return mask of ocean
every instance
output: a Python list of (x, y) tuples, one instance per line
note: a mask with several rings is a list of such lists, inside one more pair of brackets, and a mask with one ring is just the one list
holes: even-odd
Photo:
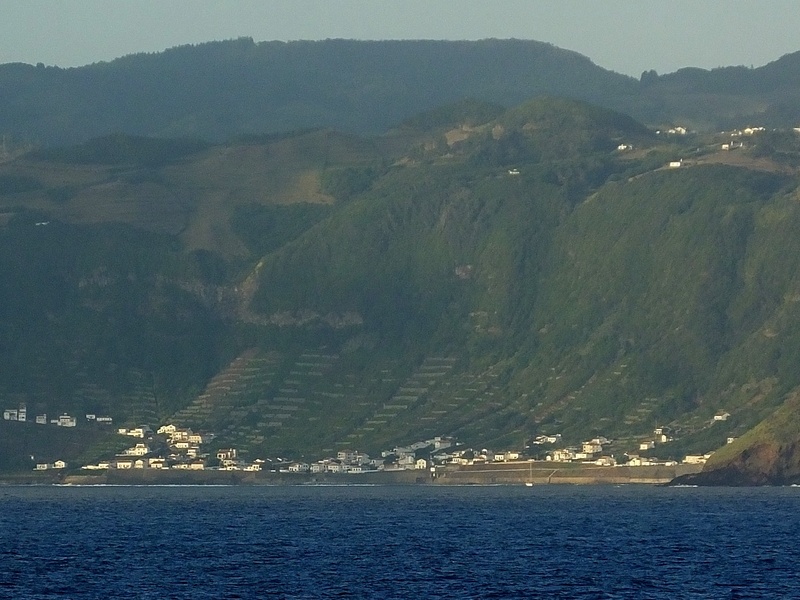
[(587, 598), (800, 598), (800, 488), (673, 488), (646, 486), (408, 486), (144, 487), (66, 487), (0, 486), (0, 599), (200, 598)]

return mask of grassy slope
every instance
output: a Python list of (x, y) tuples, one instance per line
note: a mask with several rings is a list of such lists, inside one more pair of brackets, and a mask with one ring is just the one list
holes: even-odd
[[(536, 393), (551, 401), (558, 398), (556, 413), (565, 412), (563, 419), (581, 422), (608, 420), (602, 429), (639, 430), (643, 436), (650, 428), (701, 411), (709, 419), (724, 385), (717, 376), (717, 366), (747, 346), (754, 322), (745, 322), (739, 314), (749, 295), (743, 265), (766, 242), (753, 233), (756, 216), (769, 209), (773, 194), (783, 182), (784, 178), (727, 169), (696, 168), (683, 171), (655, 173), (624, 184), (611, 184), (573, 213), (559, 232), (544, 287), (546, 291), (536, 323), (546, 361), (530, 368), (530, 383), (538, 382)], [(673, 425), (691, 429), (696, 425), (677, 421)], [(557, 380), (543, 370), (553, 368)]]
[[(4, 231), (8, 245), (20, 254), (9, 277), (22, 307), (56, 280), (64, 285), (63, 303), (44, 307), (20, 329), (8, 312), (2, 340), (17, 373), (49, 372), (63, 389), (12, 386), (8, 378), (3, 398), (44, 403), (45, 394), (60, 398), (64, 409), (114, 407), (125, 419), (162, 418), (175, 413), (188, 424), (225, 433), (219, 443), (234, 443), (255, 453), (308, 453), (350, 445), (370, 450), (428, 435), (454, 433), (471, 443), (517, 444), (539, 431), (562, 432), (574, 441), (595, 432), (635, 441), (657, 425), (672, 424), (686, 449), (708, 449), (768, 416), (795, 384), (796, 352), (796, 197), (786, 176), (718, 166), (649, 172), (662, 155), (633, 160), (613, 153), (617, 141), (653, 144), (647, 132), (629, 120), (575, 103), (539, 99), (488, 122), (462, 126), (437, 113), (433, 130), (416, 133), (411, 125), (386, 140), (362, 141), (321, 131), (210, 148), (157, 167), (134, 164), (58, 166), (43, 171), (29, 160), (2, 166), (6, 175), (22, 172), (30, 178), (4, 181), (15, 189), (0, 197), (6, 208), (25, 204), (66, 220), (111, 211), (135, 226), (146, 227), (153, 202), (171, 211), (178, 204), (185, 222), (178, 237), (74, 226), (52, 229), (13, 225)], [(254, 291), (247, 323), (220, 322), (220, 296), (239, 283), (216, 254), (259, 262), (241, 288)], [(227, 384), (210, 378), (238, 355), (245, 362)], [(712, 415), (722, 408), (733, 414), (728, 423), (708, 427)], [(70, 369), (58, 368), (60, 348), (73, 355)], [(114, 209), (134, 199), (146, 200), (137, 211)], [(46, 269), (23, 276), (25, 264), (52, 265)], [(54, 199), (52, 189), (67, 187), (74, 196)], [(58, 260), (75, 261), (79, 267), (62, 269)], [(155, 186), (173, 196), (142, 193)], [(105, 204), (98, 188), (115, 192)]]

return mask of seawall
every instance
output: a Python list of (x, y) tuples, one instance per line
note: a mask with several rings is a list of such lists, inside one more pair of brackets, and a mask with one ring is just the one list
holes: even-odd
[(604, 484), (667, 484), (677, 476), (701, 471), (701, 465), (648, 466), (619, 466), (607, 467), (569, 463), (496, 463), (493, 464), (438, 473), (435, 481), (439, 484), (517, 484), (530, 483), (536, 485), (559, 484), (591, 485)]
[(496, 484), (519, 485), (530, 483), (534, 485), (562, 484), (585, 485), (614, 484), (665, 484), (682, 475), (699, 472), (702, 467), (698, 465), (652, 466), (631, 467), (627, 466), (604, 467), (571, 463), (520, 463), (493, 463), (488, 465), (438, 468), (433, 472), (426, 470), (385, 471), (360, 474), (330, 474), (254, 472), (209, 470), (192, 472), (171, 470), (139, 469), (120, 471), (112, 470), (96, 475), (69, 475), (63, 478), (62, 483), (78, 485), (105, 484), (132, 485), (335, 485), (360, 484), (402, 485), (411, 484), (455, 485), (489, 485)]

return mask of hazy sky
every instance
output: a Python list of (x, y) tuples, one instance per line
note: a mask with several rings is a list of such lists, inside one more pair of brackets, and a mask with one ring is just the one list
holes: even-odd
[(108, 60), (136, 52), (155, 52), (177, 45), (248, 36), (258, 41), (339, 38), (366, 39), (456, 39), (515, 38), (543, 41), (582, 53), (602, 67), (639, 77), (643, 70), (654, 69), (663, 74), (688, 65), (706, 68), (734, 65), (760, 66), (800, 48), (800, 0), (0, 0), (0, 62), (42, 63), (67, 67)]

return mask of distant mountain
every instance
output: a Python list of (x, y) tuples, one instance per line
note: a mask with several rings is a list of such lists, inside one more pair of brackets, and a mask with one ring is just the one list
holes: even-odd
[(658, 135), (626, 115), (568, 98), (536, 97), (508, 109), (473, 100), (456, 102), (411, 117), (384, 135), (366, 138), (325, 129), (243, 137), (220, 145), (115, 134), (64, 148), (35, 151), (0, 164), (0, 357), (0, 401), (4, 408), (26, 403), (29, 414), (110, 414), (120, 425), (171, 421), (219, 434), (216, 443), (235, 446), (252, 455), (311, 455), (346, 447), (371, 451), (440, 434), (455, 435), (468, 444), (520, 447), (534, 435), (561, 433), (567, 443), (602, 434), (615, 440), (613, 453), (634, 452), (658, 425), (674, 439), (652, 451), (663, 458), (720, 448), (728, 440), (800, 439), (791, 408), (800, 383), (795, 367), (800, 357), (797, 311), (797, 193), (800, 141), (793, 131), (754, 134), (736, 151), (720, 149), (730, 136)]
[(240, 134), (263, 133), (321, 126), (363, 133), (382, 133), (395, 124), (422, 111), (470, 97), (511, 106), (540, 93), (568, 96), (603, 103), (604, 99), (631, 92), (637, 87), (632, 79), (597, 67), (588, 58), (544, 43), (513, 40), (488, 40), (477, 42), (416, 41), (363, 42), (343, 40), (256, 43), (250, 38), (180, 47), (156, 54), (127, 56), (110, 62), (69, 69), (12, 64), (0, 66), (0, 132), (47, 145), (72, 143), (115, 132), (166, 137), (193, 136), (220, 141)]
[(674, 73), (658, 76), (653, 72), (644, 73), (641, 80), (642, 86), (640, 96), (629, 107), (630, 113), (650, 123), (682, 122), (700, 128), (730, 129), (753, 125), (773, 127), (786, 127), (800, 123), (800, 52), (795, 52), (759, 68), (723, 67), (710, 70), (683, 68)]
[(447, 41), (363, 41), (341, 40), (254, 43), (250, 38), (234, 40), (173, 48), (160, 53), (131, 55), (109, 62), (67, 69), (19, 64), (0, 65), (0, 132), (8, 142), (48, 146), (77, 143), (113, 133), (144, 136), (195, 138), (218, 142), (237, 136), (321, 127), (362, 134), (380, 134), (421, 113), (467, 99), (509, 108), (538, 95), (569, 97), (623, 112), (649, 125), (679, 124), (702, 131), (757, 124), (784, 127), (798, 122), (800, 54), (788, 55), (761, 68), (727, 67), (709, 71), (687, 68), (666, 76), (646, 71), (640, 81), (598, 67), (587, 57), (540, 42), (517, 40)]

